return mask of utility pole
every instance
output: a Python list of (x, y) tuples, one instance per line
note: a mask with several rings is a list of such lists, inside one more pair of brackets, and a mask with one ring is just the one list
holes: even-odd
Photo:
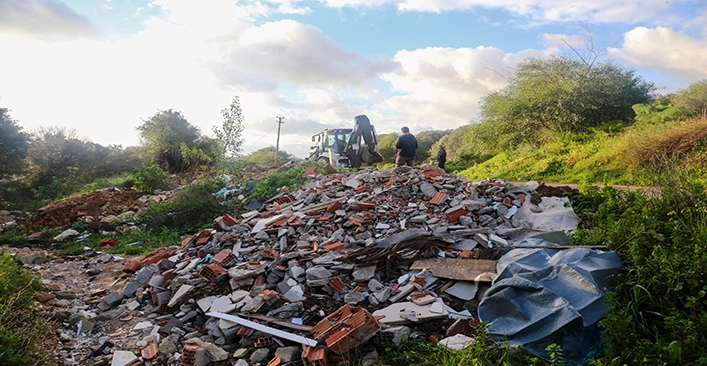
[(278, 129), (276, 147), (274, 159), (276, 169), (277, 167), (278, 169), (278, 161), (279, 149), (280, 129), (280, 128), (283, 122), (284, 124), (284, 117), (281, 117), (277, 116)]

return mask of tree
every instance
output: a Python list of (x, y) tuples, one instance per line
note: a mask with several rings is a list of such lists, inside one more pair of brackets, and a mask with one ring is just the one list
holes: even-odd
[(418, 143), (418, 147), (415, 159), (415, 163), (418, 164), (430, 163), (430, 158), (436, 158), (436, 150), (432, 152), (432, 147), (445, 136), (450, 135), (451, 130), (444, 131), (436, 130), (427, 130), (425, 131), (420, 131), (416, 136)]
[(183, 172), (201, 167), (205, 164), (212, 165), (217, 154), (214, 148), (213, 141), (202, 136), (198, 128), (192, 125), (182, 116), (180, 112), (170, 109), (165, 111), (159, 111), (135, 129), (139, 131), (143, 146), (143, 152), (148, 164), (156, 164), (172, 174)]
[(393, 133), (388, 134), (383, 134), (378, 136), (378, 150), (379, 154), (384, 158), (383, 163), (395, 163), (397, 151), (394, 144), (399, 134)]
[(524, 141), (538, 142), (543, 132), (561, 133), (582, 131), (613, 120), (631, 121), (634, 115), (632, 105), (649, 102), (656, 89), (653, 83), (646, 82), (632, 70), (628, 70), (610, 61), (589, 63), (566, 56), (560, 56), (548, 59), (530, 58), (520, 63), (507, 86), (500, 91), (489, 94), (482, 101), (482, 127), (478, 130), (487, 144), (508, 147)]
[(222, 124), (220, 129), (214, 127), (213, 131), (220, 143), (226, 157), (236, 158), (240, 156), (244, 140), (242, 136), (245, 127), (244, 124), (244, 119), (238, 95), (236, 96), (228, 107), (221, 111), (223, 118)]
[[(260, 149), (247, 155), (240, 159), (241, 162), (248, 167), (261, 168), (269, 168), (274, 166), (275, 146), (268, 146)], [(278, 160), (281, 164), (290, 160), (299, 160), (294, 155), (290, 154), (283, 150), (278, 151)]]
[(707, 119), (707, 80), (702, 80), (702, 81), (692, 84), (687, 88), (679, 91), (670, 97), (671, 100), (676, 107), (682, 108), (690, 115), (701, 115), (703, 119)]
[[(80, 185), (88, 183), (100, 177), (105, 177), (125, 171), (128, 167), (120, 163), (121, 150), (119, 146), (107, 147), (79, 138), (75, 130), (68, 130), (62, 127), (42, 127), (32, 132), (32, 139), (27, 154), (28, 167), (26, 173), (27, 184), (35, 190), (39, 190), (46, 186), (52, 186), (52, 192), (59, 193), (69, 193)], [(47, 198), (58, 198), (54, 194)], [(62, 188), (57, 190), (56, 186)]]
[(0, 180), (10, 175), (20, 173), (24, 166), (24, 160), (28, 147), (29, 137), (16, 122), (10, 117), (8, 109), (0, 108)]

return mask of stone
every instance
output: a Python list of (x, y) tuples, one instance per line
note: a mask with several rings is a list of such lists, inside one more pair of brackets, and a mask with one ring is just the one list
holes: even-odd
[(474, 340), (473, 338), (466, 336), (462, 334), (455, 334), (457, 335), (440, 340), (438, 344), (440, 345), (456, 351), (460, 351), (470, 346)]
[(130, 364), (134, 361), (137, 360), (137, 356), (133, 353), (128, 351), (113, 351), (113, 357), (111, 362), (111, 366), (125, 366)]
[(141, 286), (141, 284), (137, 281), (133, 280), (129, 282), (128, 282), (124, 288), (123, 287), (123, 292), (122, 292), (125, 297), (130, 297), (134, 296), (137, 291)]
[(364, 300), (365, 300), (365, 296), (363, 293), (359, 292), (351, 292), (344, 295), (344, 302), (347, 304), (354, 305)]
[(367, 282), (375, 276), (376, 266), (366, 266), (364, 267), (356, 267), (352, 275), (356, 282)]
[(283, 363), (287, 363), (297, 361), (300, 359), (301, 351), (300, 347), (290, 346), (292, 347), (278, 347), (275, 351), (275, 356), (280, 358)]
[(437, 190), (431, 183), (427, 182), (422, 182), (419, 187), (420, 191), (425, 197), (430, 198), (436, 194)]
[(169, 339), (165, 339), (160, 343), (158, 347), (158, 351), (160, 355), (169, 355), (173, 354), (177, 352), (177, 348), (174, 342), (170, 341)]
[(315, 287), (327, 285), (330, 280), (332, 274), (325, 267), (319, 266), (315, 266), (306, 270), (306, 275), (307, 285)]
[(301, 286), (297, 285), (290, 287), (290, 289), (282, 296), (288, 301), (293, 302), (302, 301), (306, 300), (306, 296), (304, 296), (304, 292)]
[(250, 359), (251, 362), (258, 363), (264, 361), (269, 356), (270, 350), (267, 348), (258, 348), (251, 354)]
[(101, 302), (98, 306), (99, 309), (104, 311), (112, 308), (120, 304), (121, 301), (125, 298), (122, 292), (113, 292), (103, 298)]

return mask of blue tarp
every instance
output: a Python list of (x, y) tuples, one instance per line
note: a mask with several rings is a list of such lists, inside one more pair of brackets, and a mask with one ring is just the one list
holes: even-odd
[(517, 248), (509, 251), (498, 261), (497, 270), (498, 276), (480, 303), (478, 312), (481, 320), (487, 322), (489, 335), (495, 339), (508, 341), (511, 346), (520, 346), (541, 357), (548, 358), (546, 347), (553, 343), (561, 346), (566, 365), (581, 365), (601, 347), (600, 330), (597, 323), (607, 312), (608, 308), (604, 301), (604, 294), (610, 286), (611, 276), (620, 272), (621, 260), (615, 252), (606, 252), (582, 248), (558, 250), (552, 248), (552, 244), (541, 239), (530, 238), (523, 242), (530, 245), (548, 245), (548, 248), (536, 249)]

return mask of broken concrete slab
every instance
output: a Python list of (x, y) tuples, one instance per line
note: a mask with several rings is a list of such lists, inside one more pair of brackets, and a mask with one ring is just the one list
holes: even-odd
[(496, 267), (497, 261), (493, 260), (470, 259), (448, 258), (436, 258), (432, 259), (425, 259), (414, 261), (410, 268), (419, 270), (426, 269), (433, 273), (435, 277), (438, 277), (451, 279), (468, 281), (491, 282), (496, 272)]
[[(434, 303), (428, 305), (420, 306), (410, 302), (395, 303), (385, 308), (374, 311), (373, 316), (381, 323), (391, 325), (400, 325), (418, 321), (422, 322), (435, 319), (447, 318), (448, 314), (441, 299), (437, 299)], [(442, 307), (441, 312), (433, 312), (429, 310), (436, 304), (441, 304)], [(410, 321), (411, 317), (407, 315), (412, 315), (417, 321)]]
[(448, 348), (455, 351), (460, 351), (470, 346), (474, 341), (474, 339), (465, 335), (461, 334), (456, 334), (456, 335), (440, 340), (438, 344)]

